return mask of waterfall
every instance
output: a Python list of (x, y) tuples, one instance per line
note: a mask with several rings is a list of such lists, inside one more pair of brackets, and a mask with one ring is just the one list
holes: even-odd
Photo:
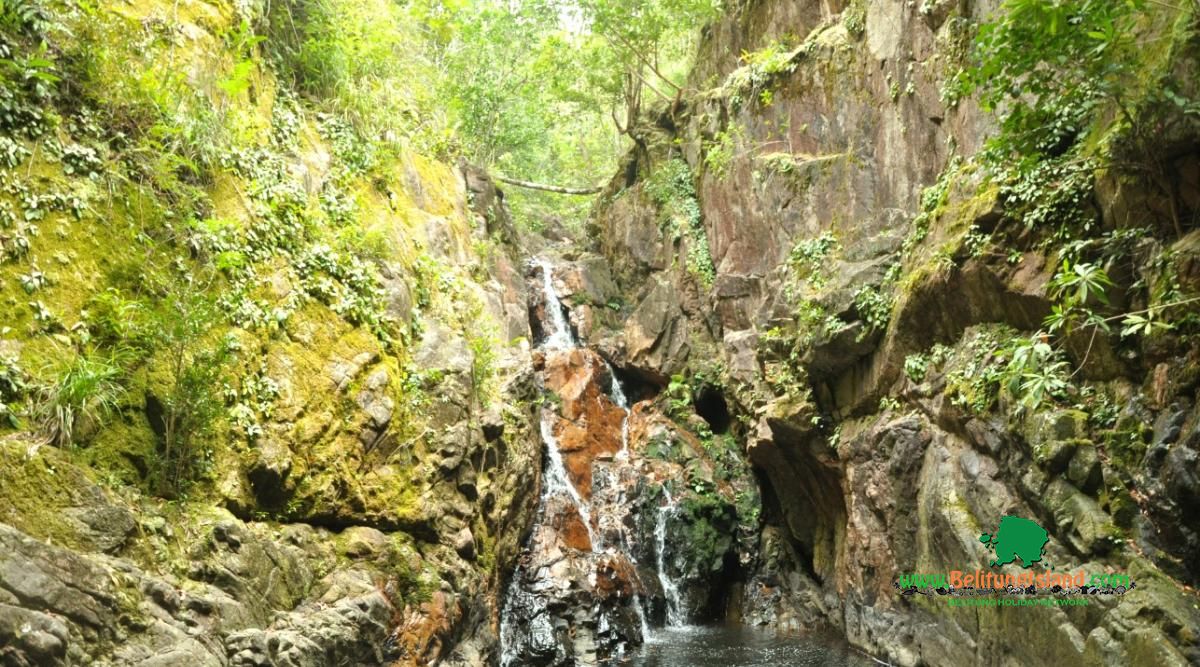
[(651, 630), (647, 618), (643, 609), (642, 602), (640, 595), (635, 592), (632, 597), (632, 602), (636, 617), (637, 616), (642, 634), (643, 641), (649, 641), (651, 634)]
[[(540, 285), (542, 294), (544, 338), (540, 346), (548, 368), (562, 369), (564, 364), (596, 364), (588, 368), (567, 370), (588, 373), (588, 382), (601, 383), (600, 364), (606, 364), (612, 381), (607, 394), (613, 405), (601, 398), (600, 410), (609, 411), (614, 404), (622, 410), (621, 445), (615, 461), (589, 461), (588, 473), (594, 484), (590, 499), (584, 499), (569, 474), (555, 432), (560, 410), (544, 406), (540, 415), (540, 433), (545, 449), (542, 489), (535, 526), (501, 604), (499, 636), (501, 667), (517, 667), (562, 651), (588, 665), (599, 652), (607, 656), (621, 655), (640, 634), (643, 641), (648, 640), (652, 631), (643, 602), (644, 588), (623, 519), (633, 508), (621, 486), (623, 471), (627, 477), (632, 467), (629, 438), (630, 405), (613, 367), (592, 350), (581, 350), (570, 329), (566, 311), (554, 288), (554, 269), (545, 258), (536, 258), (532, 265), (541, 270)], [(599, 562), (626, 563), (633, 568), (621, 577), (633, 589), (625, 599), (602, 599), (597, 596)], [(581, 549), (565, 548), (566, 537), (555, 514), (568, 514), (567, 501), (573, 506), (586, 530), (590, 546)], [(552, 391), (545, 372), (540, 379), (545, 391)], [(563, 622), (571, 628), (569, 638), (560, 634)], [(604, 428), (608, 420), (589, 428)], [(538, 288), (536, 275), (532, 287)]]
[(658, 511), (655, 529), (657, 574), (667, 605), (667, 616), (666, 621), (668, 626), (681, 626), (686, 624), (685, 610), (683, 609), (682, 596), (678, 587), (667, 572), (665, 561), (666, 539), (666, 528), (668, 519), (674, 514), (676, 507), (675, 502), (665, 484), (662, 488), (665, 501)]
[(565, 318), (562, 304), (553, 287), (552, 268), (547, 259), (539, 258), (536, 262), (542, 270), (543, 295), (545, 300), (545, 307), (551, 326), (551, 330), (542, 346), (546, 350), (562, 350), (574, 348), (576, 344)]
[(552, 432), (552, 427), (555, 417), (552, 411), (544, 409), (541, 421), (541, 435), (546, 446), (548, 463), (544, 479), (542, 501), (559, 494), (564, 494), (569, 498), (576, 509), (587, 531), (592, 549), (597, 551), (599, 547), (594, 531), (588, 506), (568, 477), (558, 444)]
[(517, 664), (518, 657), (514, 653), (515, 644), (512, 640), (513, 629), (511, 620), (514, 616), (513, 609), (516, 604), (520, 590), (519, 579), (521, 572), (518, 566), (504, 594), (501, 610), (499, 634), (500, 662), (501, 667), (508, 667)]
[(606, 362), (606, 365), (612, 380), (611, 393), (611, 397), (614, 403), (624, 411), (624, 415), (622, 421), (622, 446), (617, 455), (618, 459), (625, 460), (628, 458), (629, 454), (628, 448), (629, 444), (629, 418), (631, 413), (628, 399), (624, 392), (619, 379), (616, 374), (615, 370), (611, 365)]
[[(585, 526), (593, 550), (599, 550), (588, 507), (568, 477), (557, 441), (552, 432), (555, 416), (551, 410), (543, 410), (540, 427), (542, 437), (546, 447), (548, 464), (545, 476), (542, 501), (556, 494), (564, 494), (569, 497)], [(565, 319), (562, 305), (553, 287), (552, 267), (546, 259), (540, 258), (536, 261), (542, 270), (542, 284), (546, 311), (552, 326), (542, 348), (549, 350), (565, 350), (575, 348), (576, 344)]]

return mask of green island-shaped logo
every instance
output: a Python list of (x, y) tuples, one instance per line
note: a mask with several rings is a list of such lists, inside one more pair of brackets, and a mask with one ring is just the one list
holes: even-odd
[(1013, 516), (1003, 516), (995, 535), (984, 533), (978, 539), (996, 554), (990, 565), (996, 567), (1011, 563), (1018, 558), (1023, 566), (1028, 569), (1043, 558), (1043, 550), (1049, 539), (1047, 531), (1035, 522), (1024, 518)]

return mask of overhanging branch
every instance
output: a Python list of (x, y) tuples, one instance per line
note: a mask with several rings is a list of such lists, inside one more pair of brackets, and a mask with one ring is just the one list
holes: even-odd
[(599, 193), (603, 189), (599, 187), (575, 188), (544, 184), (504, 177), (496, 174), (495, 179), (503, 183), (524, 188), (570, 195), (590, 195)]

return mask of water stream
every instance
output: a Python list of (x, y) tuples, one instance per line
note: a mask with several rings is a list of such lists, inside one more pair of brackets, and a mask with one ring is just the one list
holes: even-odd
[(552, 430), (556, 417), (551, 410), (544, 410), (541, 421), (541, 435), (545, 444), (547, 464), (543, 482), (542, 503), (552, 496), (562, 494), (567, 496), (578, 513), (587, 532), (592, 549), (597, 550), (601, 548), (594, 529), (588, 504), (583, 499), (568, 477), (559, 447)]
[(871, 667), (875, 662), (850, 648), (844, 641), (835, 637), (807, 636), (803, 637), (781, 636), (769, 631), (747, 627), (727, 626), (689, 626), (661, 630), (652, 641), (645, 644), (629, 656), (628, 660), (621, 663), (622, 667)]
[(622, 446), (617, 455), (618, 459), (623, 460), (627, 460), (629, 455), (629, 427), (630, 407), (628, 399), (623, 389), (619, 379), (611, 365), (606, 362), (607, 368), (612, 379), (611, 397), (614, 403), (624, 411), (624, 416), (622, 420)]
[[(627, 397), (613, 367), (606, 363), (611, 379), (611, 396), (614, 403), (624, 411), (621, 428), (622, 444), (621, 448), (617, 455), (617, 460), (624, 462), (629, 460), (629, 424), (631, 413), (630, 405)], [(634, 591), (632, 598), (633, 608), (638, 619), (643, 639), (647, 640), (651, 635), (651, 631), (640, 594)], [(624, 553), (628, 554), (632, 563), (636, 565), (637, 561), (633, 556), (634, 551), (629, 543), (627, 533), (622, 528), (621, 535), (621, 540)]]
[[(629, 655), (639, 642), (649, 641), (653, 635), (643, 600), (642, 571), (649, 575), (650, 568), (640, 569), (635, 558), (639, 537), (629, 532), (631, 505), (623, 482), (639, 469), (629, 449), (631, 408), (627, 394), (611, 365), (601, 359), (611, 377), (608, 399), (622, 411), (620, 448), (612, 459), (592, 462), (592, 494), (586, 499), (571, 479), (554, 429), (561, 418), (555, 408), (543, 408), (539, 430), (545, 448), (543, 482), (533, 534), (510, 584), (505, 591), (500, 623), (501, 665), (507, 667), (529, 664), (531, 655), (539, 662), (554, 656), (574, 655), (588, 665), (604, 651), (610, 656)], [(533, 264), (541, 270), (544, 339), (539, 347), (555, 364), (579, 347), (568, 324), (565, 309), (554, 288), (553, 265), (543, 258)], [(659, 511), (657, 530), (657, 578), (667, 597), (668, 625), (681, 625), (685, 619), (678, 588), (664, 565), (666, 514), (675, 510), (673, 501)], [(559, 527), (571, 507), (576, 511), (587, 532), (589, 544), (569, 546)], [(618, 597), (599, 592), (601, 579), (612, 576), (612, 567), (626, 567)]]
[(663, 486), (664, 502), (660, 507), (657, 515), (655, 528), (656, 552), (656, 566), (658, 578), (667, 604), (666, 613), (667, 625), (673, 627), (683, 626), (687, 623), (686, 610), (683, 604), (681, 592), (667, 570), (665, 553), (666, 549), (666, 531), (668, 519), (674, 514), (676, 506), (675, 502), (666, 486)]
[(576, 343), (566, 320), (563, 307), (553, 286), (553, 269), (548, 260), (543, 258), (536, 260), (542, 271), (542, 286), (546, 312), (549, 319), (550, 329), (542, 346), (545, 350), (564, 350), (576, 347)]

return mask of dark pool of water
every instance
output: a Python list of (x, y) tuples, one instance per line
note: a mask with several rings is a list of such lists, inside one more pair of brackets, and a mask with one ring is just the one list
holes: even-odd
[(635, 667), (795, 667), (810, 666), (833, 667), (873, 667), (876, 663), (836, 639), (810, 636), (802, 637), (779, 636), (772, 632), (746, 627), (705, 626), (656, 629), (650, 641), (628, 657), (628, 661), (620, 664)]

